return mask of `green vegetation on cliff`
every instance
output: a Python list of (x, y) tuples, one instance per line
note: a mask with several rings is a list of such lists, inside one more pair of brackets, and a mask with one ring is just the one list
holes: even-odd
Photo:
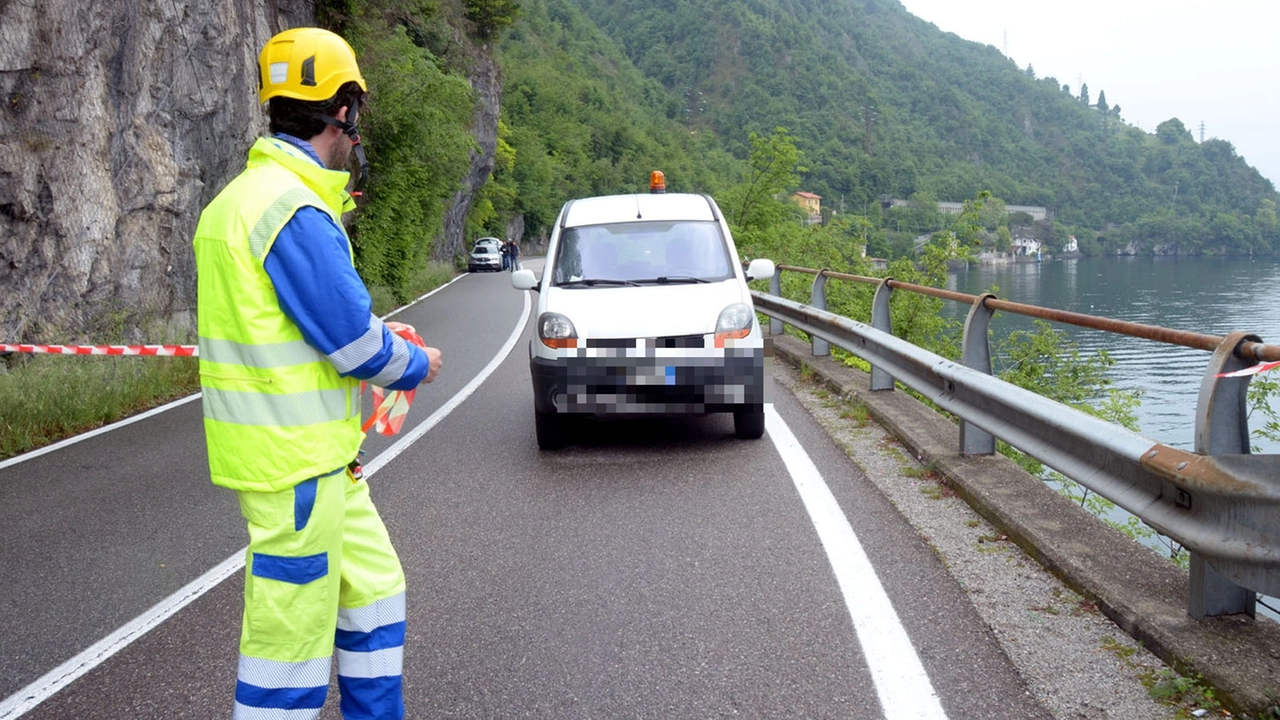
[[(529, 235), (545, 235), (561, 205), (571, 197), (645, 190), (650, 170), (665, 170), (671, 191), (713, 192), (731, 182), (739, 163), (720, 144), (719, 139), (690, 131), (687, 126), (673, 119), (674, 100), (656, 81), (643, 77), (610, 41), (567, 0), (525, 0), (517, 23), (507, 30), (499, 49), (504, 75), (502, 117), (512, 162), (495, 173), (494, 182), (503, 188), (512, 213), (523, 215)], [(488, 231), (498, 235), (506, 218), (496, 217)]]
[[(408, 301), (422, 291), (423, 273), (434, 244), (443, 231), (442, 218), (462, 176), (469, 167), (468, 154), (475, 145), (471, 132), (473, 93), (461, 69), (468, 49), (454, 42), (448, 18), (435, 0), (396, 1), (392, 0), (331, 0), (317, 4), (317, 22), (343, 34), (354, 47), (370, 91), (368, 106), (361, 114), (361, 128), (370, 166), (370, 179), (358, 212), (351, 216), (351, 231), (357, 267), (379, 305)], [(489, 26), (500, 22), (490, 18)]]

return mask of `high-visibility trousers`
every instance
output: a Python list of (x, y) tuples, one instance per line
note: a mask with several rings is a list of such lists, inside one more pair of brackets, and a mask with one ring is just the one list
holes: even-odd
[(405, 579), (385, 527), (371, 500), (367, 484), (344, 469), (276, 493), (238, 492), (242, 514), (247, 521), (250, 538), (246, 562), (245, 599), (234, 717), (238, 720), (280, 719), (299, 720), (318, 716), (327, 696), (332, 656), (336, 645), (342, 716), (348, 719), (403, 719), (402, 667), (405, 626)]

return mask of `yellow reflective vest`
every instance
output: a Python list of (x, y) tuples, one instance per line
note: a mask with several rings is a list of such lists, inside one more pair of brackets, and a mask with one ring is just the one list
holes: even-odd
[(194, 237), (198, 284), (199, 365), (208, 456), (213, 483), (242, 491), (275, 492), (346, 466), (357, 454), (363, 438), (360, 423), (359, 380), (341, 377), (325, 355), (304, 341), (300, 329), (282, 312), (263, 261), (280, 231), (299, 208), (309, 205), (328, 213), (341, 228), (340, 214), (355, 207), (345, 188), (349, 173), (322, 168), (300, 150), (279, 139), (260, 138), (249, 151), (247, 166), (202, 212)]

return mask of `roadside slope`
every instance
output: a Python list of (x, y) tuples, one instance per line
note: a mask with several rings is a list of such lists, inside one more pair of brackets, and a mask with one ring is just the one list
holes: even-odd
[[(1194, 621), (1185, 614), (1187, 574), (1082, 510), (1003, 457), (961, 457), (956, 425), (901, 392), (871, 393), (867, 375), (826, 358), (812, 358), (807, 344), (791, 336), (773, 336), (781, 378), (785, 377), (783, 364), (801, 368), (822, 387), (810, 391), (808, 405), (858, 462), (866, 463), (887, 440), (856, 440), (856, 422), (823, 405), (823, 396), (850, 399), (892, 436), (886, 442), (904, 447), (898, 471), (889, 463), (867, 472), (932, 543), (965, 585), (973, 588), (974, 602), (990, 623), (1043, 701), (1063, 717), (1139, 717), (1119, 705), (1133, 681), (1113, 682), (1121, 676), (1159, 681), (1161, 673), (1144, 651), (1133, 651), (1132, 638), (1186, 676), (1200, 675), (1225, 705), (1256, 717), (1280, 717), (1280, 624), (1236, 616)], [(1007, 555), (1008, 579), (1032, 574), (1031, 564), (1020, 561), (1024, 553), (1067, 586), (1044, 585), (1038, 598), (1000, 583), (987, 588), (981, 582), (997, 568), (986, 562), (977, 564), (978, 572), (966, 571), (975, 547), (982, 556)], [(977, 517), (959, 514), (942, 525), (926, 525), (916, 496), (926, 491), (940, 496), (957, 495), (996, 529), (968, 525)], [(1037, 630), (1096, 609), (1109, 619), (1104, 626), (1048, 633)], [(938, 479), (929, 488), (921, 479), (931, 473)], [(856, 415), (842, 399), (845, 416)], [(958, 523), (972, 532), (956, 530)]]

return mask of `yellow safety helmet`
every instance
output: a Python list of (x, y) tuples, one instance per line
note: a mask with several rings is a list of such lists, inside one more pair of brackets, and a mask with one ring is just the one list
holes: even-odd
[(263, 48), (259, 57), (259, 102), (264, 103), (274, 97), (286, 97), (306, 101), (324, 101), (336, 95), (340, 87), (347, 82), (354, 81), (366, 92), (367, 87), (358, 67), (354, 51), (342, 37), (327, 30), (310, 27), (300, 27), (283, 31), (272, 37)]

